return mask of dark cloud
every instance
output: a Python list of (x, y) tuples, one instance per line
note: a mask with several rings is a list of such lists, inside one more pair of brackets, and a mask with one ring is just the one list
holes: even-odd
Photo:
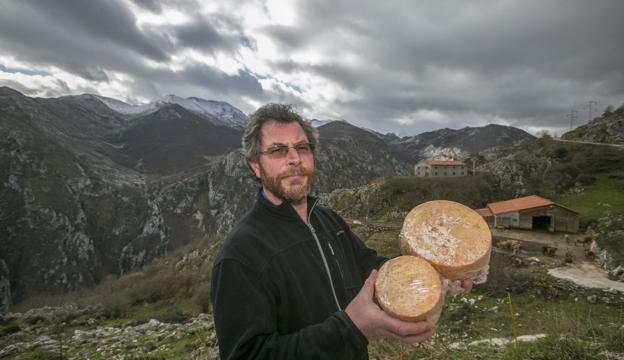
[[(312, 71), (349, 89), (357, 89), (360, 100), (339, 103), (346, 118), (356, 117), (363, 123), (386, 121), (423, 109), (435, 109), (450, 114), (460, 111), (481, 113), (484, 119), (498, 117), (518, 125), (523, 121), (533, 121), (534, 125), (563, 127), (563, 115), (572, 106), (580, 106), (588, 100), (599, 97), (608, 102), (623, 97), (624, 48), (620, 34), (624, 28), (621, 21), (624, 5), (621, 1), (604, 1), (592, 4), (578, 0), (574, 1), (525, 2), (491, 1), (476, 3), (458, 1), (444, 2), (420, 2), (392, 1), (383, 4), (368, 2), (353, 6), (351, 1), (306, 2), (300, 26), (293, 33), (282, 27), (268, 29), (285, 51), (298, 51), (321, 39), (335, 43), (335, 64), (308, 67)], [(359, 56), (367, 66), (354, 67), (343, 62), (345, 54)], [(280, 68), (299, 72), (303, 66), (284, 62)], [(338, 24), (334, 28), (326, 24)]]
[(240, 44), (240, 37), (230, 35), (226, 36), (217, 31), (211, 22), (220, 23), (227, 23), (217, 18), (207, 19), (202, 17), (198, 17), (191, 24), (174, 27), (171, 30), (172, 35), (176, 38), (178, 44), (187, 47), (213, 52), (218, 49), (225, 50), (232, 53)]
[(95, 81), (101, 82), (105, 82), (109, 80), (109, 78), (105, 71), (101, 67), (97, 66), (92, 66), (88, 65), (84, 66), (83, 64), (77, 64), (77, 66), (73, 67), (75, 69), (75, 73), (79, 75), (85, 79)]
[(137, 28), (135, 17), (124, 4), (117, 0), (101, 1), (88, 1), (54, 0), (42, 1), (30, 0), (24, 2), (38, 13), (40, 17), (46, 18), (48, 22), (52, 22), (57, 26), (62, 26), (65, 31), (88, 34), (91, 41), (101, 42), (105, 45), (112, 43), (124, 48), (133, 50), (154, 61), (166, 61), (169, 56), (154, 42)]
[[(125, 30), (121, 32), (112, 28), (119, 26), (130, 26), (125, 21), (110, 25), (112, 33), (105, 35), (103, 27), (98, 30), (91, 29), (84, 19), (77, 21), (68, 19), (66, 15), (57, 14), (59, 9), (48, 12), (46, 7), (52, 2), (43, 2), (48, 5), (40, 7), (28, 6), (22, 2), (3, 3), (0, 16), (0, 46), (5, 52), (20, 60), (43, 66), (55, 66), (88, 79), (102, 81), (106, 80), (106, 69), (123, 73), (140, 74), (145, 67), (145, 55), (137, 51), (141, 44), (149, 44), (145, 39), (137, 41), (136, 47), (131, 38), (124, 38), (123, 33), (135, 33), (134, 38), (140, 39), (135, 30)], [(100, 2), (76, 2), (80, 4), (105, 4)], [(122, 38), (115, 42), (112, 39), (116, 33)], [(94, 13), (93, 9), (85, 15), (88, 19)], [(113, 2), (104, 2), (112, 7)], [(75, 17), (81, 14), (73, 12)], [(156, 47), (150, 45), (147, 49)], [(147, 51), (149, 56), (153, 51)], [(99, 24), (106, 22), (100, 20)]]
[[(571, 109), (580, 110), (590, 100), (598, 101), (598, 109), (624, 102), (624, 45), (622, 40), (624, 4), (621, 0), (603, 0), (596, 2), (577, 0), (524, 1), (498, 0), (479, 1), (335, 0), (301, 1), (295, 10), (299, 16), (291, 25), (270, 25), (253, 29), (245, 29), (242, 10), (217, 13), (200, 12), (198, 3), (183, 1), (130, 0), (141, 10), (163, 15), (170, 7), (186, 14), (191, 21), (178, 25), (137, 25), (133, 7), (120, 0), (96, 1), (27, 1), (0, 2), (0, 49), (15, 59), (33, 64), (32, 74), (46, 73), (46, 66), (56, 66), (94, 83), (111, 81), (117, 73), (127, 75), (130, 98), (149, 99), (171, 93), (225, 100), (250, 112), (248, 103), (276, 101), (294, 104), (313, 117), (323, 113), (383, 132), (392, 131), (401, 134), (417, 133), (443, 127), (459, 128), (496, 120), (523, 128), (538, 127), (564, 129), (570, 125), (565, 116)], [(217, 55), (241, 60), (241, 51), (262, 51), (266, 37), (275, 45), (279, 60), (257, 67), (250, 66), (233, 75), (194, 59), (175, 65), (172, 60), (189, 48), (204, 56)], [(345, 98), (329, 93), (322, 104), (305, 97), (311, 83), (299, 82), (311, 78), (340, 89)], [(2, 63), (1, 72), (11, 73), (20, 69)], [(261, 82), (265, 80), (281, 86), (262, 89)], [(246, 1), (238, 1), (236, 7), (242, 9)], [(301, 54), (313, 54), (308, 60)], [(61, 83), (56, 91), (65, 91)], [(285, 73), (289, 80), (278, 77)]]
[(163, 2), (158, 0), (132, 0), (132, 2), (136, 5), (141, 8), (149, 11), (153, 13), (158, 13), (162, 12), (163, 8)]
[(242, 96), (248, 96), (253, 98), (262, 97), (263, 91), (261, 86), (257, 79), (247, 72), (239, 71), (237, 75), (232, 76), (216, 70), (212, 68), (203, 66), (194, 66), (183, 71), (182, 75), (186, 81), (207, 88), (216, 89), (225, 94), (236, 94)]

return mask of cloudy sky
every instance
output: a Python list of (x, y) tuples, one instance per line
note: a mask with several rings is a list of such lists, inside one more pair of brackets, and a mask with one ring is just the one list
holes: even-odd
[(574, 126), (602, 113), (606, 106), (624, 104), (624, 0), (479, 0), (475, 1), (393, 0), (207, 0), (203, 1), (113, 0), (89, 1), (52, 0), (0, 1), (0, 83), (32, 96), (52, 97), (70, 94), (95, 93), (133, 103), (144, 103), (169, 94), (226, 101), (247, 113), (266, 102), (294, 103), (307, 118), (340, 119), (379, 131), (410, 135), (446, 127), (455, 129), (494, 123), (516, 126), (535, 134), (543, 129), (559, 135), (570, 128), (570, 111), (578, 111)]

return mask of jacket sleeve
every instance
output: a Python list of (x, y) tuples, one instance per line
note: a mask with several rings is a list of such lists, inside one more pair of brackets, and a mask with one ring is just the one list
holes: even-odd
[(215, 325), (219, 344), (221, 359), (367, 359), (367, 340), (343, 311), (335, 312), (323, 322), (306, 327), (294, 333), (284, 334), (277, 333), (276, 314), (276, 298), (272, 293), (267, 279), (258, 270), (254, 270), (237, 261), (225, 258), (215, 265), (212, 275), (211, 292)]
[(354, 234), (344, 220), (339, 215), (334, 212), (334, 217), (336, 217), (345, 233), (349, 238), (354, 249), (354, 252), (357, 256), (360, 267), (360, 275), (363, 282), (367, 279), (373, 269), (378, 269), (389, 259), (382, 256), (378, 256), (376, 251), (366, 246), (366, 245), (358, 236)]

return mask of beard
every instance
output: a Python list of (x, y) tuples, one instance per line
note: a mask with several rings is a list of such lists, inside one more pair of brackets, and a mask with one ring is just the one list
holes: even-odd
[[(295, 204), (298, 204), (305, 200), (308, 193), (314, 181), (314, 170), (312, 169), (301, 166), (293, 167), (275, 176), (271, 176), (267, 175), (262, 165), (259, 164), (261, 180), (262, 185), (269, 191), (283, 201)], [(282, 180), (290, 176), (294, 176), (296, 175), (304, 176), (305, 180), (303, 182), (291, 185), (286, 187), (282, 185)]]

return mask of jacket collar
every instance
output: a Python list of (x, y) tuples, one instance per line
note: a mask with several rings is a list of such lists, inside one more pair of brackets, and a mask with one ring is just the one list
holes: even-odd
[[(286, 218), (300, 220), (299, 216), (292, 205), (288, 202), (284, 201), (279, 205), (275, 205), (268, 200), (263, 193), (261, 187), (257, 195), (257, 203), (260, 208), (266, 210), (275, 215)], [(318, 199), (312, 196), (307, 196), (307, 210), (308, 216), (315, 206)]]

